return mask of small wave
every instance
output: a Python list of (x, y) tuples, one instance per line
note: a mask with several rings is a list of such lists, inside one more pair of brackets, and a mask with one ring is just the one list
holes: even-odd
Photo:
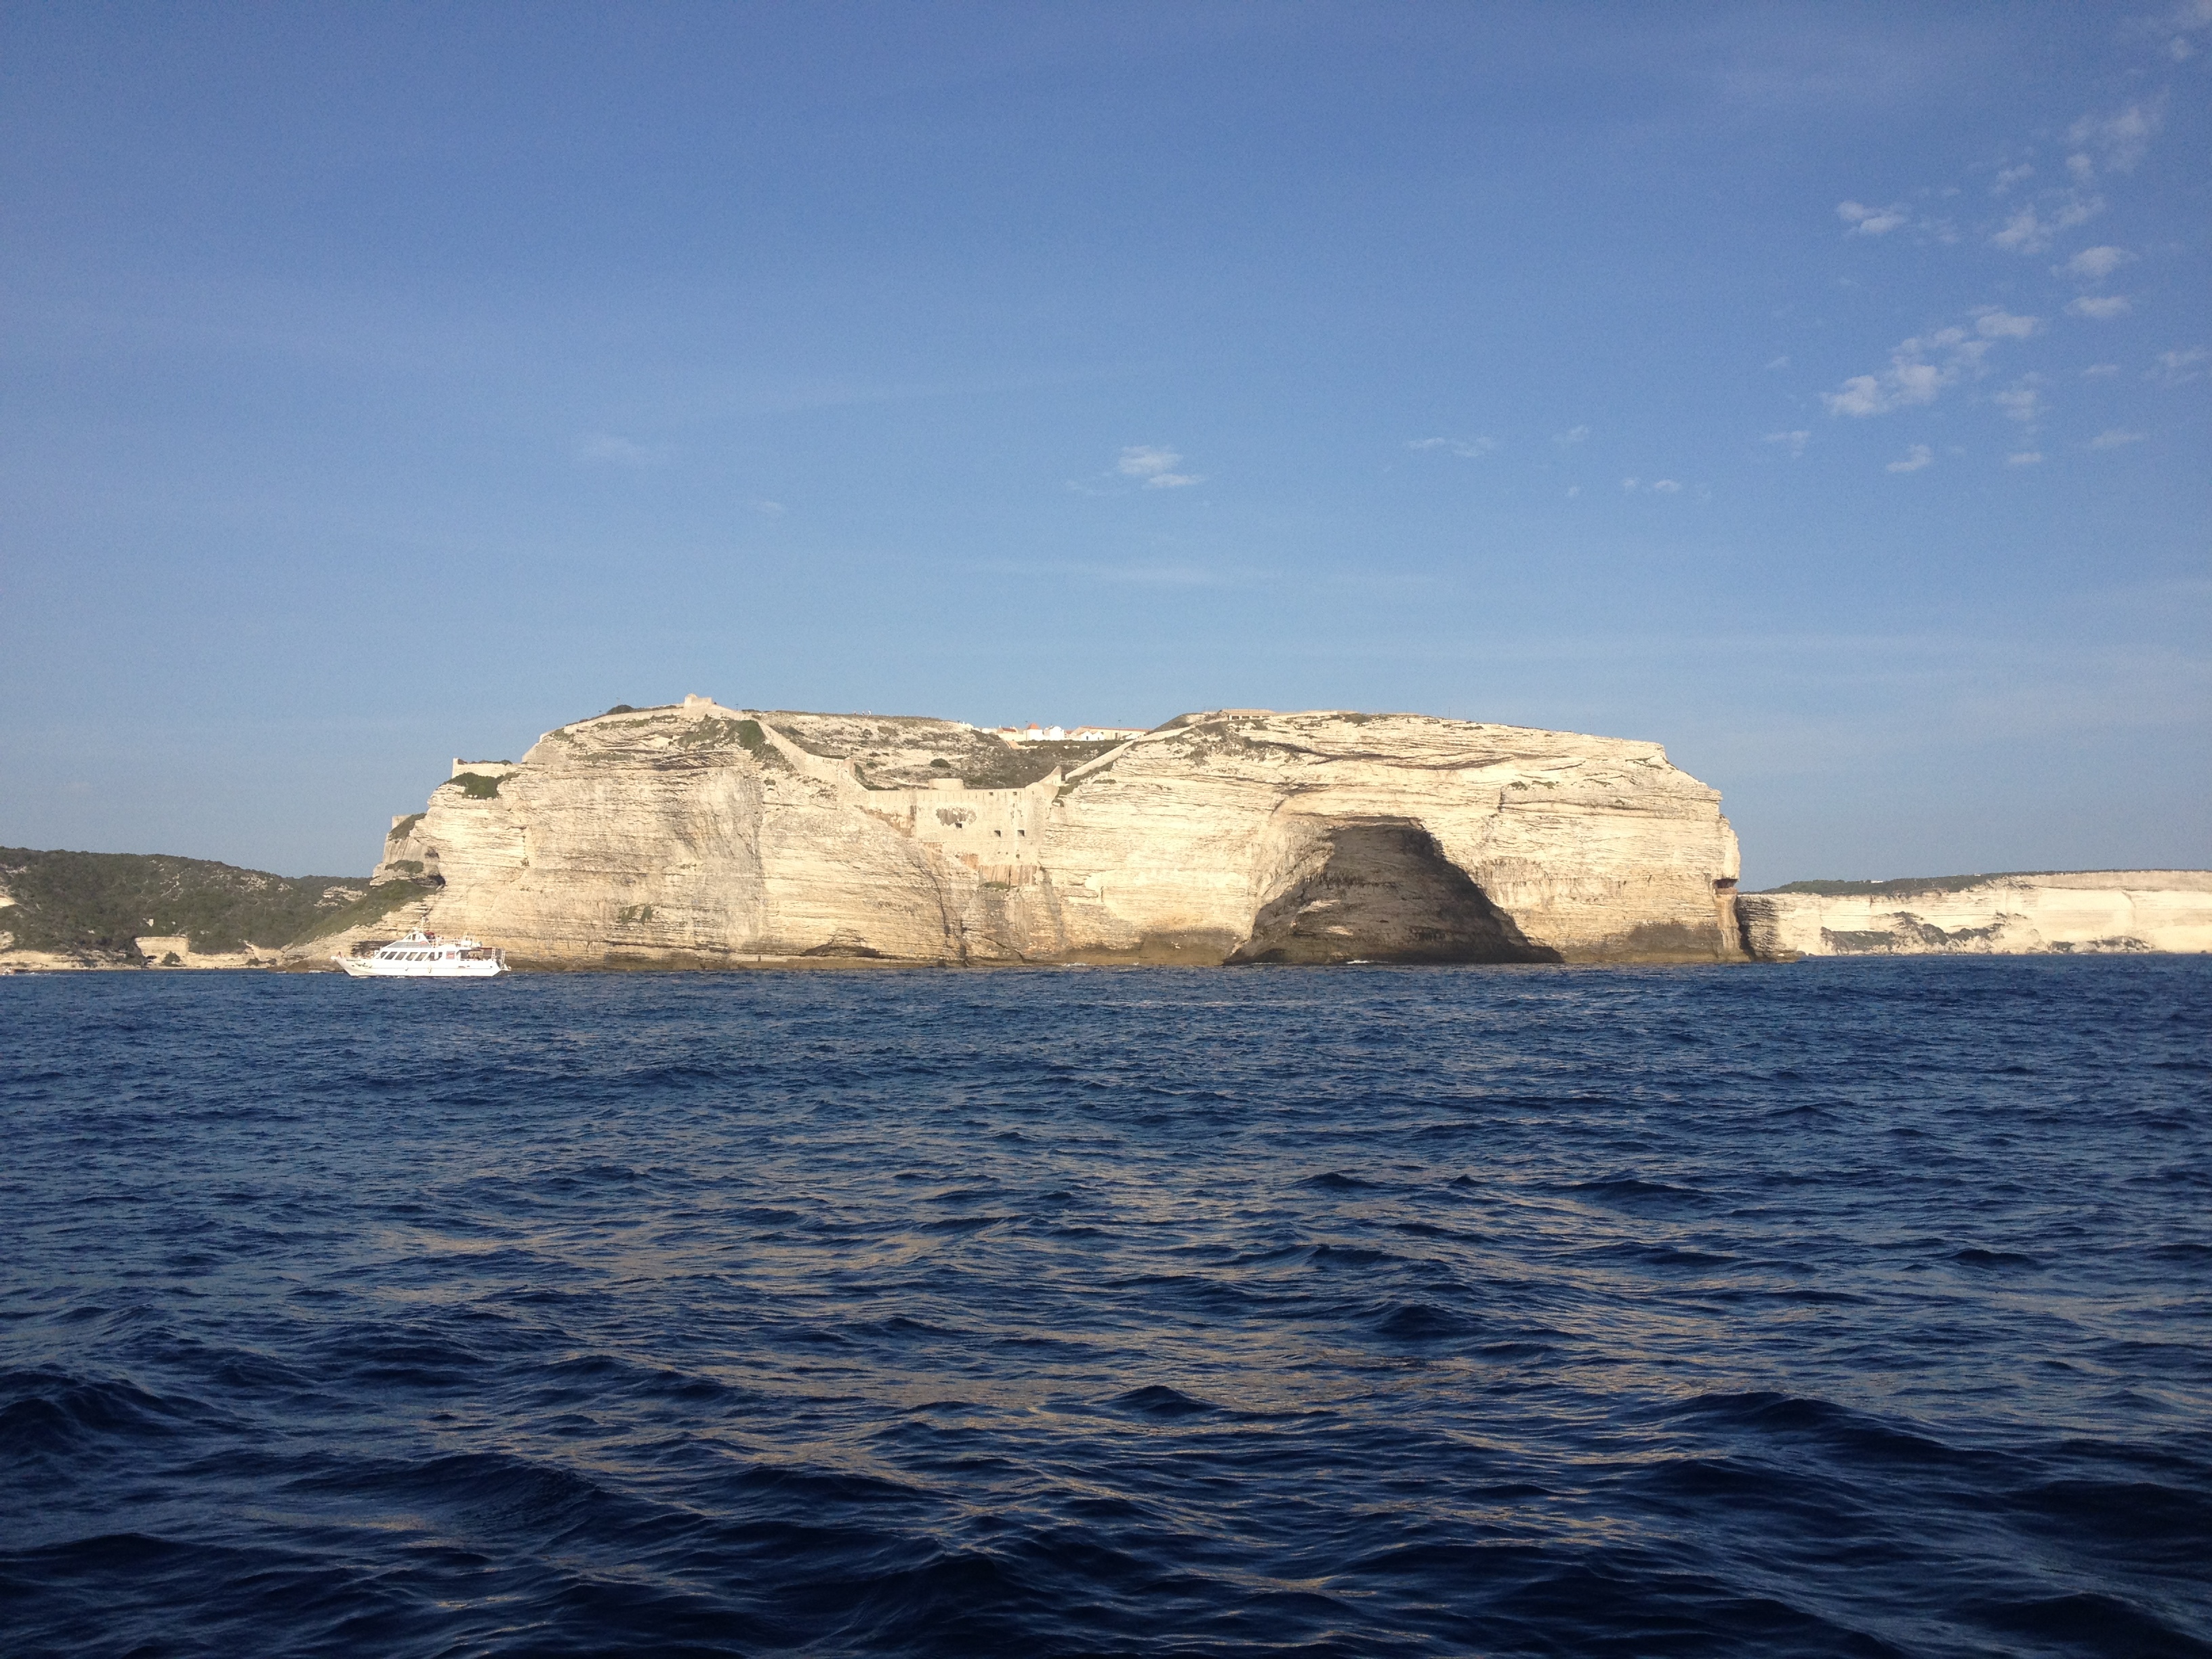
[(0, 1409), (0, 1460), (30, 1454), (50, 1456), (105, 1440), (142, 1441), (165, 1439), (207, 1424), (214, 1416), (209, 1408), (196, 1401), (164, 1399), (125, 1382), (96, 1382), (53, 1372), (0, 1372), (0, 1395), (8, 1401)]
[(2013, 1490), (2004, 1496), (2007, 1506), (2037, 1514), (2052, 1533), (2076, 1537), (2089, 1532), (2124, 1545), (2128, 1553), (2178, 1566), (2212, 1560), (2212, 1498), (2203, 1486), (2205, 1470), (2177, 1462), (2173, 1473), (2179, 1485), (2164, 1485), (2145, 1480), (2059, 1480)]
[(1407, 1301), (1388, 1304), (1370, 1323), (1376, 1334), (1395, 1341), (1430, 1342), (1462, 1339), (1479, 1334), (1481, 1327), (1477, 1321), (1425, 1301)]
[(1108, 1403), (1115, 1408), (1153, 1418), (1176, 1419), (1211, 1413), (1219, 1409), (1214, 1405), (1165, 1385), (1152, 1384), (1117, 1395)]
[(1490, 1244), (1497, 1242), (1497, 1236), (1492, 1233), (1468, 1228), (1450, 1226), (1424, 1221), (1394, 1221), (1389, 1224), (1392, 1230), (1410, 1237), (1472, 1244)]
[(2087, 1652), (2131, 1656), (2202, 1656), (2212, 1652), (2211, 1644), (2161, 1620), (2146, 1607), (2108, 1594), (2081, 1591), (2056, 1596), (2008, 1599), (1984, 1598), (1968, 1602), (1961, 1610), (1966, 1618), (2007, 1634), (2031, 1638), (2039, 1644), (2064, 1643)]
[(2191, 1262), (2212, 1262), (2212, 1244), (2181, 1242), (2160, 1244), (2148, 1248), (2144, 1253), (2157, 1260)]
[(978, 1232), (989, 1228), (1020, 1220), (1020, 1216), (1006, 1214), (985, 1214), (938, 1218), (917, 1223), (917, 1231), (934, 1235), (963, 1235)]
[(1954, 1252), (1949, 1259), (1966, 1266), (1994, 1268), (2039, 1268), (2043, 1265), (2035, 1259), (2022, 1254), (1972, 1247), (1966, 1247)]
[(1311, 1266), (1322, 1268), (1360, 1268), (1407, 1261), (1409, 1257), (1376, 1248), (1323, 1243), (1311, 1246), (1305, 1255)]
[(916, 1338), (935, 1339), (965, 1335), (963, 1332), (905, 1315), (894, 1315), (879, 1320), (857, 1322), (847, 1328), (854, 1335), (866, 1337), (887, 1337), (903, 1340)]
[(1599, 1246), (1585, 1254), (1589, 1257), (1626, 1259), (1654, 1267), (1698, 1270), (1736, 1266), (1736, 1258), (1669, 1245), (1625, 1243)]
[(1606, 1180), (1569, 1183), (1555, 1187), (1555, 1190), (1607, 1203), (1638, 1207), (1657, 1206), (1703, 1206), (1711, 1201), (1706, 1194), (1690, 1188), (1632, 1177), (1620, 1177)]
[(1765, 1435), (1811, 1437), (1862, 1455), (1932, 1462), (1971, 1461), (1973, 1455), (1956, 1450), (1931, 1437), (1823, 1400), (1768, 1392), (1701, 1394), (1669, 1408), (1668, 1415)]

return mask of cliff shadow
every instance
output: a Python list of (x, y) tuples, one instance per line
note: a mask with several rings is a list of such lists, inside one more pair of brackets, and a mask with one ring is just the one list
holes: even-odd
[(1556, 963), (1563, 959), (1557, 951), (1531, 943), (1464, 872), (1445, 857), (1429, 832), (1408, 818), (1337, 821), (1322, 836), (1328, 848), (1324, 863), (1260, 909), (1248, 940), (1228, 958), (1232, 963)]

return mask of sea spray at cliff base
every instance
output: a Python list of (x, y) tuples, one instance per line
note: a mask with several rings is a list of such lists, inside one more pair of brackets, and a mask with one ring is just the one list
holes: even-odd
[(8, 1258), (0, 1270), (0, 1607), (11, 1655), (1192, 1654), (2201, 1655), (2212, 1499), (2212, 961), (2187, 956), (1808, 962), (1789, 970), (1547, 967), (543, 976), (463, 986), (299, 975), (113, 974), (0, 980)]

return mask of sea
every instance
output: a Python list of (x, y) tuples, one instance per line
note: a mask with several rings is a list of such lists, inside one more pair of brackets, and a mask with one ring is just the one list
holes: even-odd
[(1385, 967), (566, 975), (465, 984), (218, 972), (94, 973), (0, 980), (0, 1653), (26, 1656), (2212, 1655), (2212, 957), (1828, 960), (1736, 968)]

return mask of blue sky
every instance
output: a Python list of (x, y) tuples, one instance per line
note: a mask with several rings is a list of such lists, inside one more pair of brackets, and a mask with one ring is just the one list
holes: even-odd
[(2212, 0), (2112, 6), (1238, 4), (0, 6), (0, 843), (184, 853), (302, 873), (365, 870), (389, 814), (416, 809), (452, 755), (515, 756), (546, 728), (608, 707), (705, 693), (732, 704), (1139, 725), (1216, 705), (1403, 709), (1651, 738), (1727, 796), (1749, 880), (2212, 862)]

